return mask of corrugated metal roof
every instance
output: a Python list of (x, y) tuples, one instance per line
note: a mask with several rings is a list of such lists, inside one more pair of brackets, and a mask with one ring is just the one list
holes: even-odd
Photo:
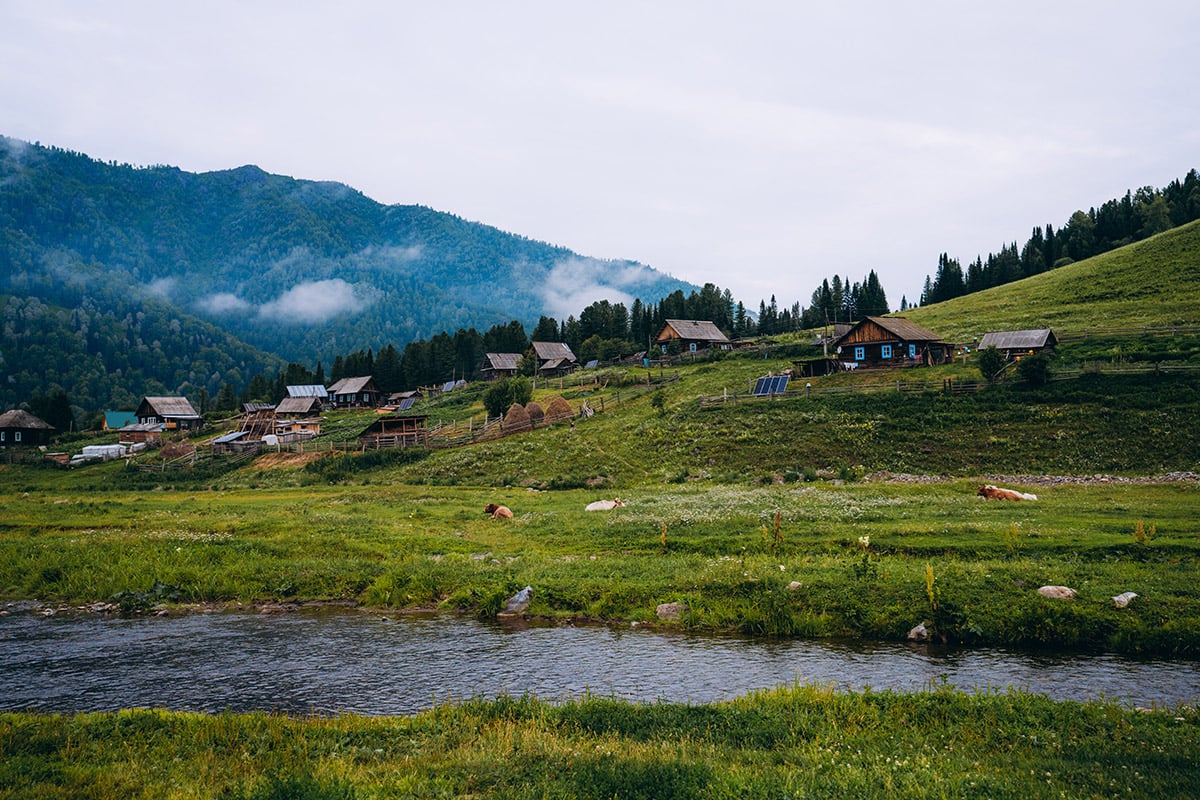
[(229, 443), (245, 437), (248, 433), (247, 431), (239, 431), (223, 435), (212, 440), (212, 443), (217, 444)]
[(682, 339), (692, 341), (702, 341), (722, 343), (729, 343), (728, 339), (713, 322), (709, 321), (668, 319), (664, 323), (671, 327)]
[(311, 413), (318, 404), (319, 400), (314, 396), (309, 396), (305, 397), (289, 397), (282, 399), (275, 409), (276, 414), (306, 414)]
[(104, 411), (105, 425), (109, 430), (117, 429), (136, 422), (137, 417), (135, 412), (115, 411)]
[(200, 418), (198, 414), (185, 397), (146, 397), (143, 402), (149, 405), (156, 415), (165, 418)]
[(569, 362), (576, 362), (577, 359), (569, 347), (566, 343), (556, 342), (533, 342), (532, 346), (538, 359), (542, 361), (557, 359), (563, 359)]
[(287, 387), (288, 396), (293, 398), (302, 397), (313, 397), (323, 399), (328, 398), (328, 392), (325, 386), (317, 384), (318, 385), (299, 385)]
[(999, 350), (1019, 350), (1040, 349), (1046, 347), (1053, 335), (1051, 329), (1028, 330), (993, 332), (986, 333), (979, 342), (979, 350), (994, 346)]
[(522, 355), (518, 353), (487, 353), (485, 357), (489, 367), (494, 370), (501, 371), (517, 371)]

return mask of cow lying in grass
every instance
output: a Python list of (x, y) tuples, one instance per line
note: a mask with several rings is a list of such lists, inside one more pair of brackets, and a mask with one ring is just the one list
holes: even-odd
[(984, 485), (979, 487), (977, 495), (990, 499), (1004, 499), (1017, 501), (1024, 500), (1037, 500), (1037, 494), (1025, 493), (992, 485)]
[(506, 506), (490, 503), (485, 506), (484, 512), (490, 515), (492, 519), (510, 519), (514, 516), (512, 511)]
[(619, 507), (624, 507), (624, 503), (618, 498), (611, 500), (601, 500), (590, 503), (584, 509), (590, 511), (610, 510)]

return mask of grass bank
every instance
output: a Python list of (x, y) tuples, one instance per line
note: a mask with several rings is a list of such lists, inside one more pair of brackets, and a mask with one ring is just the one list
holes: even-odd
[[(222, 490), (76, 491), (52, 483), (0, 490), (6, 514), (0, 525), (0, 595), (72, 605), (104, 600), (135, 610), (165, 601), (177, 604), (341, 600), (382, 608), (438, 608), (491, 617), (517, 589), (535, 587), (529, 614), (555, 619), (658, 622), (655, 609), (663, 602), (685, 604), (679, 626), (767, 635), (901, 639), (921, 621), (947, 640), (972, 644), (1045, 645), (1193, 656), (1200, 654), (1200, 599), (1195, 592), (1200, 534), (1200, 496), (1194, 483), (1100, 482), (1022, 487), (1039, 493), (1038, 502), (987, 501), (974, 495), (978, 482), (806, 481), (798, 476), (791, 484), (750, 486), (691, 481), (627, 492), (625, 507), (604, 514), (583, 511), (599, 491), (366, 484)], [(1035, 591), (1046, 584), (1071, 586), (1080, 595), (1072, 601), (1047, 600)], [(481, 510), (491, 501), (512, 507), (514, 520), (490, 520)], [(1139, 595), (1127, 608), (1117, 608), (1111, 598), (1129, 590)]]
[(527, 699), (504, 698), (445, 706), (408, 718), (292, 718), (268, 714), (208, 715), (142, 710), (74, 715), (0, 714), (0, 798), (187, 798), (346, 800), (389, 797), (606, 798), (1021, 798), (1194, 797), (1200, 795), (1200, 716), (1195, 709), (1130, 710), (1103, 703), (1054, 702), (1028, 694), (968, 695), (947, 690), (913, 694), (835, 693), (815, 686), (767, 692), (713, 705), (633, 704), (596, 697), (554, 705)]

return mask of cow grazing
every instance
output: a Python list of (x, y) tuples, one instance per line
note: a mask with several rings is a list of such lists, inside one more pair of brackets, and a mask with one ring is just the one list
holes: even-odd
[(512, 511), (506, 506), (490, 503), (485, 506), (484, 512), (490, 515), (492, 519), (510, 519), (514, 516)]
[(610, 510), (614, 508), (623, 507), (625, 504), (618, 498), (611, 500), (601, 500), (590, 503), (586, 506), (585, 510), (590, 511), (597, 511)]
[(1033, 501), (1038, 499), (1036, 494), (1025, 493), (992, 485), (984, 485), (979, 487), (977, 495), (989, 499), (1002, 499), (1018, 501), (1023, 500)]

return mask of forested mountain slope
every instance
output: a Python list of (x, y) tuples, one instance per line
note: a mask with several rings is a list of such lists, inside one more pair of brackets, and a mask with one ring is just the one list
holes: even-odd
[(420, 206), (385, 206), (342, 184), (305, 181), (267, 173), (253, 166), (198, 175), (167, 166), (140, 168), (96, 161), (85, 155), (0, 137), (0, 292), (74, 310), (86, 299), (98, 308), (119, 309), (132, 298), (155, 298), (175, 316), (191, 315), (213, 323), (262, 350), (305, 363), (362, 348), (399, 344), (444, 330), (488, 326), (517, 319), (531, 326), (543, 314), (563, 316), (600, 297), (656, 300), (676, 290), (696, 288), (635, 262), (598, 260)]

